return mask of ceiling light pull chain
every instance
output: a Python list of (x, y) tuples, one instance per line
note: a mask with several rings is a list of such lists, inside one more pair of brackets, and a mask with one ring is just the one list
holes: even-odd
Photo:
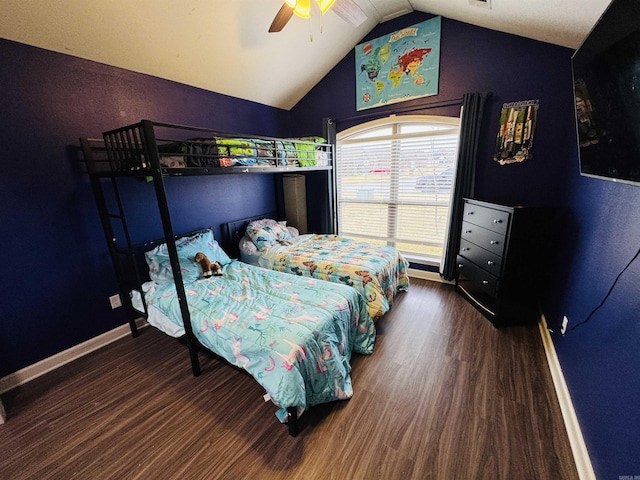
[(318, 11), (316, 8), (315, 2), (311, 0), (310, 4), (309, 15), (310, 40), (310, 43), (314, 42), (313, 41), (314, 19), (314, 17)]

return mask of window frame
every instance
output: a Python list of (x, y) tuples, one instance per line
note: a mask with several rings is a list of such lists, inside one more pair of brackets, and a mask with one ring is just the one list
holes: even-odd
[[(448, 240), (448, 233), (451, 211), (459, 145), (460, 117), (429, 115), (391, 115), (391, 116), (369, 121), (346, 129), (336, 134), (336, 161), (334, 174), (336, 179), (336, 226), (338, 234), (342, 234), (342, 222), (341, 214), (343, 199), (339, 197), (340, 189), (338, 185), (340, 173), (340, 155), (341, 147), (345, 145), (377, 141), (390, 142), (392, 150), (399, 148), (397, 142), (402, 140), (441, 135), (456, 134), (455, 147), (451, 160), (451, 165), (454, 172), (450, 191), (446, 202), (433, 202), (433, 206), (442, 207), (446, 206), (446, 221), (442, 243), (435, 246), (443, 251), (439, 257), (407, 252), (403, 254), (411, 263), (432, 266), (439, 266), (442, 262)], [(386, 204), (388, 209), (387, 216), (388, 229), (391, 233), (380, 239), (389, 245), (395, 245), (397, 239), (394, 237), (398, 223), (397, 209), (401, 204), (390, 199)], [(389, 195), (392, 199), (397, 194), (398, 178), (401, 166), (399, 160), (396, 165), (390, 167)], [(413, 124), (423, 127), (421, 132), (403, 133), (402, 128)], [(375, 134), (376, 130), (381, 132), (380, 136)], [(383, 129), (390, 129), (386, 133)], [(395, 207), (396, 211), (392, 212)]]

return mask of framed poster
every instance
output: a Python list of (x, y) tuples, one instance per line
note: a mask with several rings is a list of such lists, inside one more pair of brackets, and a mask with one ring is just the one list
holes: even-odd
[(438, 94), (441, 24), (441, 17), (436, 17), (356, 46), (355, 51), (356, 83), (356, 109), (360, 110)]
[(532, 158), (533, 154), (533, 142), (537, 119), (539, 100), (530, 100), (526, 101), (514, 102), (503, 104), (500, 121), (499, 129), (496, 141), (496, 152), (492, 159), (502, 165), (513, 163), (519, 163)]

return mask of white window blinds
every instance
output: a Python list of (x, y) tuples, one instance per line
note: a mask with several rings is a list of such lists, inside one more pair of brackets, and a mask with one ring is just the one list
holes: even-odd
[(423, 116), (403, 116), (384, 119), (357, 126), (338, 134), (336, 167), (338, 224), (340, 234), (351, 238), (394, 245), (413, 262), (438, 263), (441, 257), (448, 223), (451, 191), (455, 174), (459, 127), (459, 118)]

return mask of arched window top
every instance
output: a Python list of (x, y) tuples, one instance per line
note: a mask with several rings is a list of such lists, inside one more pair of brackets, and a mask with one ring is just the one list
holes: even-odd
[(458, 117), (451, 117), (427, 115), (416, 115), (396, 116), (392, 116), (378, 119), (358, 125), (342, 131), (337, 134), (337, 140), (353, 140), (380, 137), (388, 137), (393, 135), (414, 134), (444, 133), (459, 128), (460, 120)]

